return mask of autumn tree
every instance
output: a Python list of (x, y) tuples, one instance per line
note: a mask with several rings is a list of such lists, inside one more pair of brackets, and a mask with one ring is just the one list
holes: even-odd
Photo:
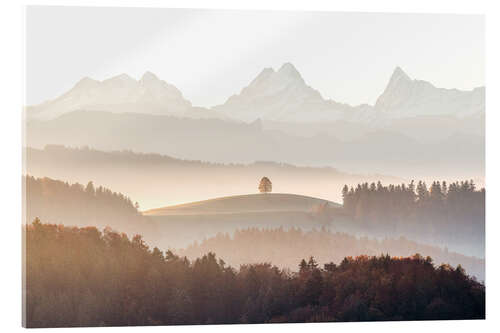
[(291, 272), (266, 263), (241, 265), (239, 271), (227, 265), (210, 252), (192, 261), (179, 256), (168, 250), (164, 253), (157, 248), (151, 249), (138, 234), (130, 239), (127, 235), (107, 228), (102, 231), (94, 227), (81, 228), (42, 223), (39, 219), (23, 228), (25, 243), (25, 304), (24, 325), (28, 327), (123, 326), (166, 325), (333, 321), (485, 319), (485, 286), (468, 276), (460, 265), (455, 268), (447, 264), (435, 267), (430, 259), (417, 254), (410, 257), (368, 256), (345, 257), (338, 266), (331, 264), (322, 269), (313, 257), (301, 261), (299, 272)]
[(267, 177), (263, 177), (260, 181), (259, 186), (258, 188), (261, 193), (267, 193), (272, 191), (272, 182)]

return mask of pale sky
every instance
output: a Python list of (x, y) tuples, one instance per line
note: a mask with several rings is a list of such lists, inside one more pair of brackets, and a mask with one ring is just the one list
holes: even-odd
[(323, 97), (354, 105), (365, 103), (373, 104), (384, 88), (394, 68), (399, 65), (411, 77), (428, 81), (439, 87), (469, 90), (484, 85), (484, 16), (474, 15), (347, 13), (323, 12), (235, 11), (177, 9), (104, 8), (92, 7), (28, 7), (26, 11), (26, 104), (31, 105), (57, 97), (85, 76), (100, 80), (123, 73), (139, 79), (145, 71), (150, 71), (169, 83), (174, 85), (196, 106), (211, 106), (224, 103), (229, 96), (239, 92), (265, 67), (279, 68), (285, 62), (292, 62), (308, 84), (319, 91)]

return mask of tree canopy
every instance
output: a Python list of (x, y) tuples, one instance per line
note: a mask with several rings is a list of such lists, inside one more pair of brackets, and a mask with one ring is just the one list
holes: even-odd
[(478, 189), (472, 180), (449, 183), (442, 181), (433, 181), (429, 188), (424, 181), (412, 182), (408, 184), (388, 185), (384, 186), (380, 183), (363, 183), (353, 187), (344, 186), (342, 192), (344, 213), (351, 217), (354, 224), (384, 236), (398, 234), (412, 235), (417, 238), (443, 244), (473, 244), (484, 249), (485, 227), (485, 188)]
[(23, 229), (26, 246), (26, 285), (25, 298), (26, 306), (25, 323), (27, 327), (116, 326), (145, 325), (251, 323), (333, 321), (409, 320), (446, 319), (477, 319), (485, 317), (485, 286), (467, 276), (461, 267), (453, 268), (448, 265), (434, 266), (431, 258), (418, 255), (397, 258), (386, 255), (346, 257), (338, 264), (330, 263), (320, 267), (314, 258), (310, 257), (297, 264), (298, 272), (280, 269), (267, 263), (243, 265), (237, 270), (227, 265), (212, 252), (191, 261), (168, 251), (164, 252), (157, 248), (151, 249), (138, 234), (130, 239), (125, 234), (106, 229), (102, 232), (93, 227), (80, 228), (46, 224), (37, 220)]
[(268, 177), (263, 177), (260, 181), (259, 186), (258, 188), (261, 193), (267, 193), (272, 192), (272, 183), (269, 179)]

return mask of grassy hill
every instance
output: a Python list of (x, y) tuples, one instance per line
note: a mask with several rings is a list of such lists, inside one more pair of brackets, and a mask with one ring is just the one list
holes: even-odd
[(183, 160), (169, 156), (156, 154), (136, 153), (129, 151), (116, 151), (108, 152), (85, 148), (66, 148), (62, 146), (50, 145), (41, 150), (26, 147), (27, 173), (36, 177), (46, 177), (84, 184), (91, 180), (95, 183), (122, 193), (125, 193), (139, 203), (143, 211), (164, 206), (226, 196), (243, 195), (256, 192), (259, 181), (264, 175), (273, 182), (273, 188), (276, 193), (298, 193), (312, 197), (325, 199), (337, 202), (341, 201), (341, 190), (344, 185), (354, 186), (359, 183), (380, 181), (385, 184), (395, 184), (403, 182), (403, 179), (379, 175), (360, 175), (341, 172), (331, 167), (320, 168), (297, 166), (282, 163), (258, 161), (247, 164), (221, 164), (190, 160)]
[(340, 205), (331, 201), (305, 196), (293, 194), (274, 193), (241, 195), (224, 197), (171, 206), (148, 210), (143, 212), (144, 215), (155, 216), (190, 215), (208, 215), (231, 214), (256, 213), (263, 212), (313, 212), (323, 205), (330, 207), (340, 207)]
[(312, 197), (293, 194), (277, 193), (267, 193), (230, 196), (153, 209), (142, 212), (158, 231), (158, 237), (164, 240), (163, 246), (179, 248), (219, 233), (231, 233), (238, 229), (250, 227), (263, 228), (294, 227), (306, 229), (320, 228), (329, 222), (323, 211), (341, 206), (334, 202)]

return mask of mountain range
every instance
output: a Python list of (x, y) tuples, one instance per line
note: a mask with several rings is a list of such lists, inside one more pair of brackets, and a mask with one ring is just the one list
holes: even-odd
[(77, 147), (87, 146), (104, 151), (129, 149), (138, 152), (165, 154), (180, 159), (200, 160), (216, 163), (251, 163), (257, 161), (272, 161), (312, 167), (331, 166), (345, 171), (366, 174), (378, 173), (404, 178), (412, 177), (429, 178), (473, 178), (481, 183), (484, 176), (484, 128), (485, 120), (483, 87), (468, 91), (437, 88), (428, 82), (411, 79), (399, 66), (395, 69), (385, 90), (374, 105), (351, 106), (323, 98), (319, 92), (308, 85), (294, 66), (288, 63), (277, 70), (266, 68), (238, 94), (230, 97), (224, 104), (209, 108), (197, 108), (185, 99), (179, 90), (150, 73), (145, 73), (138, 81), (124, 74), (101, 82), (86, 78), (62, 96), (37, 106), (28, 107), (25, 143), (28, 147), (42, 148), (49, 143)]
[(225, 103), (211, 108), (193, 107), (190, 101), (186, 100), (176, 87), (147, 72), (137, 81), (124, 73), (102, 81), (84, 78), (71, 89), (59, 97), (41, 104), (27, 107), (27, 119), (53, 119), (65, 113), (78, 110), (95, 111), (108, 111), (118, 113), (132, 112), (192, 118), (214, 118), (248, 122), (258, 120), (294, 123), (314, 123), (344, 121), (369, 124), (376, 127), (384, 126), (396, 119), (424, 116), (448, 116), (460, 118), (483, 114), (485, 107), (485, 87), (479, 87), (469, 91), (439, 88), (426, 81), (411, 79), (400, 67), (396, 67), (384, 91), (373, 106), (365, 104), (354, 106), (323, 98), (320, 92), (309, 86), (292, 63), (285, 63), (277, 70), (266, 68), (237, 94), (229, 97)]
[[(104, 151), (129, 150), (140, 152), (165, 154), (176, 158), (228, 164), (235, 163), (247, 164), (257, 161), (272, 161), (312, 167), (330, 166), (349, 172), (369, 174), (376, 173), (403, 177), (435, 178), (450, 177), (454, 179), (484, 177), (484, 137), (460, 131), (460, 127), (452, 128), (448, 137), (427, 142), (412, 137), (403, 131), (411, 128), (416, 136), (428, 136), (430, 132), (442, 133), (449, 128), (428, 127), (429, 122), (434, 123), (432, 118), (420, 122), (416, 120), (405, 126), (400, 122), (401, 128), (380, 129), (362, 132), (359, 137), (339, 140), (338, 135), (319, 133), (308, 136), (293, 134), (294, 128), (283, 130), (268, 129), (265, 121), (256, 121), (249, 123), (212, 119), (195, 119), (133, 113), (115, 113), (99, 111), (74, 111), (51, 120), (33, 120), (27, 122), (25, 143), (28, 147), (42, 148), (46, 145), (55, 144), (77, 147), (87, 146)], [(357, 133), (360, 127), (350, 126), (343, 128), (338, 124), (334, 129), (347, 133), (350, 128)], [(461, 126), (469, 122), (453, 123)], [(475, 127), (480, 127), (477, 120)]]
[(35, 106), (28, 106), (27, 111), (27, 119), (53, 119), (66, 113), (77, 110), (96, 111), (94, 110), (122, 113), (143, 113), (160, 115), (164, 114), (177, 116), (197, 118), (219, 117), (209, 110), (193, 107), (190, 101), (186, 100), (176, 87), (160, 79), (151, 72), (146, 72), (138, 81), (126, 74), (122, 74), (102, 81), (98, 81), (87, 77), (83, 78), (70, 90), (57, 98)]
[(476, 88), (471, 91), (462, 91), (455, 89), (449, 89), (437, 88), (430, 83), (422, 80), (413, 80), (398, 66), (394, 71), (386, 88), (382, 95), (377, 99), (374, 109), (385, 113), (394, 118), (421, 116), (452, 115), (459, 117), (472, 116), (484, 111), (485, 107), (485, 91), (484, 87), (480, 87)]

